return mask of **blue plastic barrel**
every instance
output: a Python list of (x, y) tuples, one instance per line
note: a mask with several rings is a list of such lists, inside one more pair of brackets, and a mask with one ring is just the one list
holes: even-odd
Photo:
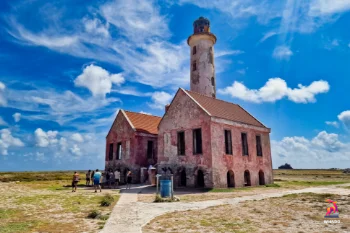
[(170, 197), (171, 193), (171, 180), (160, 180), (160, 189), (161, 197)]

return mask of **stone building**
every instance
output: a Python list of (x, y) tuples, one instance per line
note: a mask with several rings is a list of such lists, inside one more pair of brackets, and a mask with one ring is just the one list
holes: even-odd
[[(191, 60), (190, 91), (179, 88), (171, 103), (166, 106), (165, 113), (162, 118), (147, 115), (149, 126), (143, 114), (122, 111), (118, 115), (107, 138), (106, 161), (106, 167), (116, 164), (116, 166), (135, 169), (135, 174), (138, 175), (140, 166), (155, 165), (158, 169), (158, 173), (162, 173), (166, 170), (170, 170), (174, 175), (174, 187), (205, 187), (209, 188), (216, 187), (238, 187), (273, 183), (272, 164), (269, 134), (270, 130), (241, 107), (235, 104), (216, 99), (216, 82), (214, 56), (214, 45), (216, 41), (215, 35), (210, 32), (210, 23), (208, 19), (201, 17), (194, 22), (194, 33), (188, 38)], [(125, 141), (125, 153), (130, 154), (130, 158), (118, 161), (108, 147), (112, 148), (118, 141)], [(152, 141), (156, 155), (152, 159), (147, 157), (148, 141)], [(143, 130), (143, 127), (155, 127), (146, 132), (140, 133), (137, 129), (131, 130), (135, 120), (134, 118), (138, 118), (138, 128)], [(131, 142), (136, 140), (134, 135), (138, 135), (139, 144), (136, 150), (130, 149)]]
[(141, 167), (148, 167), (149, 164), (156, 164), (157, 148), (157, 143), (158, 125), (161, 119), (160, 117), (120, 110), (118, 113), (106, 138), (106, 145), (105, 168), (107, 170), (111, 168), (114, 170), (118, 169), (121, 173), (121, 182), (125, 182), (125, 177), (128, 171), (131, 170), (133, 175), (133, 182), (138, 183), (140, 182), (140, 171)]

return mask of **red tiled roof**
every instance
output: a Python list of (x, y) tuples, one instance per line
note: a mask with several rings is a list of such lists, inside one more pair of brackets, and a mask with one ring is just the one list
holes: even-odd
[(187, 94), (189, 94), (196, 101), (212, 116), (233, 121), (251, 125), (266, 128), (263, 124), (256, 119), (241, 107), (239, 105), (231, 103), (221, 100), (206, 96), (200, 94), (195, 92), (185, 90)]
[(158, 126), (162, 118), (157, 116), (150, 115), (139, 113), (132, 112), (128, 111), (124, 111), (128, 118), (131, 123), (136, 130), (137, 131), (145, 133), (154, 134), (158, 134)]

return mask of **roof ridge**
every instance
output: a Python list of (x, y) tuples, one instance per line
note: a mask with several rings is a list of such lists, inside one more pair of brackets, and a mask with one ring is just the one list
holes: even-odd
[(125, 110), (123, 111), (131, 113), (140, 114), (142, 115), (154, 117), (161, 118), (161, 117), (155, 115), (142, 113), (138, 112), (128, 111), (130, 110)]
[(234, 105), (240, 106), (239, 105), (234, 103), (223, 100), (216, 98), (204, 95), (200, 93), (193, 91), (186, 90), (186, 91), (194, 93), (202, 96), (216, 100), (227, 103)]

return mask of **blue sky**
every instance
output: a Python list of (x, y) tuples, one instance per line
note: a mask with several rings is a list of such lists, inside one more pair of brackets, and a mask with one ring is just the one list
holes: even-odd
[(178, 87), (189, 88), (189, 48), (186, 41), (192, 30), (192, 22), (201, 15), (211, 20), (211, 31), (219, 38), (215, 47), (215, 59), (217, 78), (218, 98), (239, 104), (272, 130), (271, 137), (273, 164), (275, 168), (287, 162), (296, 168), (312, 168), (349, 167), (350, 157), (350, 108), (346, 86), (350, 86), (350, 32), (347, 28), (350, 20), (350, 0), (258, 0), (227, 0), (217, 1), (183, 0), (146, 1), (138, 0), (98, 1), (44, 1), (40, 0), (0, 2), (0, 170), (55, 170), (104, 168), (105, 137), (118, 110), (123, 109), (161, 116), (164, 112), (164, 105), (170, 102)]

